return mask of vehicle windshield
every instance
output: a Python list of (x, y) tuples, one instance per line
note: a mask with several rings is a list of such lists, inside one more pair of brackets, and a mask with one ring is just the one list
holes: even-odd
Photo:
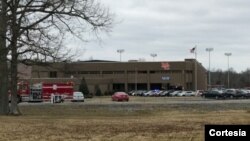
[(84, 95), (80, 92), (76, 92), (75, 91), (74, 96), (82, 96)]

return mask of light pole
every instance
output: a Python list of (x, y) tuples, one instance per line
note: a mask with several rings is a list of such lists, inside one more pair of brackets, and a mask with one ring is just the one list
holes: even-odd
[(209, 53), (209, 66), (208, 79), (208, 85), (210, 89), (211, 87), (211, 80), (210, 67), (210, 52), (214, 50), (212, 49), (214, 48), (206, 48), (206, 52), (207, 50)]
[(126, 50), (122, 49), (118, 49), (117, 52), (120, 53), (120, 63), (121, 61), (121, 54)]
[(158, 56), (157, 55), (156, 53), (151, 53), (150, 56), (153, 57), (153, 62), (154, 60), (154, 58)]
[(228, 63), (228, 89), (230, 85), (229, 76), (229, 57), (233, 54), (231, 53), (225, 53), (226, 57), (227, 55)]
[(137, 76), (138, 78), (137, 73), (137, 67), (135, 67), (135, 91), (137, 91)]

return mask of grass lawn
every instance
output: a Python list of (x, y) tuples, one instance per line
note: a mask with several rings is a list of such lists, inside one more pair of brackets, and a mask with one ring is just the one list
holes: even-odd
[(200, 141), (204, 140), (204, 124), (250, 124), (250, 113), (249, 106), (243, 106), (243, 108), (230, 108), (230, 106), (219, 105), (205, 106), (195, 105), (183, 108), (182, 105), (169, 105), (165, 107), (155, 107), (146, 106), (146, 108), (132, 108), (128, 108), (125, 106), (113, 105), (109, 106), (105, 105), (95, 106), (90, 106), (74, 104), (70, 105), (55, 105), (47, 104), (49, 105), (29, 106), (19, 106), (24, 115), (18, 117), (6, 116), (0, 116), (0, 140), (9, 141), (46, 141), (50, 140), (57, 141), (78, 141), (82, 140), (93, 141), (170, 141)]

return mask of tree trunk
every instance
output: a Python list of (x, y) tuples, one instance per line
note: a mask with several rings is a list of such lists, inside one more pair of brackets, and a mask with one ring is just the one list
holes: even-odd
[(3, 60), (1, 56), (0, 67), (0, 115), (7, 115), (9, 111), (8, 89), (8, 79), (7, 75), (8, 77), (7, 65), (6, 61), (1, 61)]
[(10, 114), (13, 115), (21, 115), (21, 113), (19, 109), (17, 103), (18, 105), (17, 100), (17, 79), (18, 81), (17, 75), (18, 71), (17, 73), (17, 67), (18, 63), (17, 58), (18, 54), (17, 56), (17, 50), (15, 44), (12, 47), (11, 45), (12, 51), (11, 68), (11, 101)]
[(18, 5), (18, 3), (15, 3), (14, 10), (12, 12), (12, 21), (11, 25), (12, 31), (11, 44), (10, 48), (11, 46), (11, 69), (11, 101), (10, 114), (13, 115), (21, 115), (21, 113), (17, 104), (17, 79), (18, 81), (17, 75), (18, 71), (17, 70), (18, 61), (17, 44), (18, 37), (19, 32), (17, 23), (16, 18), (17, 20), (16, 13)]
[[(13, 54), (17, 53), (15, 51), (15, 49), (12, 49), (12, 58), (13, 56), (11, 63), (11, 101), (10, 114), (13, 115), (21, 115), (21, 113), (17, 104), (18, 104), (17, 101), (17, 63), (18, 65), (17, 61), (17, 57), (14, 57), (17, 55), (13, 55)], [(14, 48), (15, 48), (16, 47), (11, 47)]]
[(6, 38), (5, 40), (7, 28), (6, 23), (6, 0), (1, 0), (1, 7), (2, 11), (0, 11), (0, 48), (0, 115), (7, 115), (9, 111), (8, 88), (8, 71), (7, 56), (8, 50), (7, 52), (6, 43)]

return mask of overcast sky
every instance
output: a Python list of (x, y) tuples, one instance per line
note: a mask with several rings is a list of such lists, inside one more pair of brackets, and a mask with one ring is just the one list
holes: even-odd
[(82, 60), (95, 59), (120, 61), (120, 57), (116, 50), (123, 49), (126, 51), (122, 54), (122, 61), (126, 61), (143, 58), (147, 61), (154, 61), (150, 55), (152, 53), (156, 53), (155, 61), (182, 61), (186, 58), (194, 58), (194, 54), (190, 53), (190, 49), (197, 45), (197, 60), (202, 63), (205, 68), (208, 68), (209, 56), (205, 48), (215, 48), (211, 53), (211, 69), (218, 69), (227, 70), (227, 58), (224, 54), (229, 51), (233, 55), (229, 57), (229, 65), (235, 70), (239, 72), (250, 68), (250, 0), (100, 0), (103, 5), (109, 8), (111, 12), (115, 13), (115, 25), (110, 34), (102, 36), (102, 43), (96, 40), (92, 40), (87, 43), (77, 42), (71, 43), (71, 46), (81, 47), (80, 51), (82, 55), (78, 59)]

